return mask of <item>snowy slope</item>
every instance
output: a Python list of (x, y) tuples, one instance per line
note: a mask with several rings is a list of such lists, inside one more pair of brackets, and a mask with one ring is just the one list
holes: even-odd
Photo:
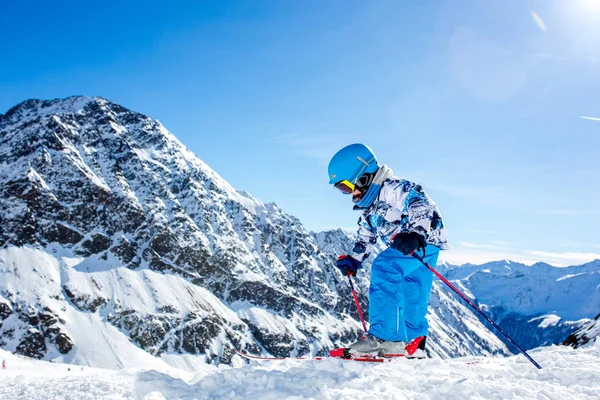
[[(11, 335), (5, 335), (3, 346), (7, 350), (20, 353), (28, 353), (19, 349), (26, 342), (22, 338), (45, 333), (50, 343), (55, 340), (52, 331), (56, 330), (67, 337), (73, 348), (65, 352), (50, 347), (45, 354), (39, 354), (30, 348), (31, 356), (43, 356), (54, 361), (106, 368), (131, 368), (151, 364), (156, 360), (150, 354), (158, 354), (160, 348), (169, 348), (169, 342), (178, 340), (186, 323), (190, 326), (193, 321), (227, 320), (231, 322), (209, 340), (205, 340), (202, 346), (214, 347), (216, 353), (222, 346), (224, 337), (228, 335), (241, 347), (244, 341), (251, 343), (253, 339), (237, 315), (206, 290), (191, 284), (181, 277), (161, 274), (147, 269), (135, 271), (120, 267), (90, 272), (90, 259), (56, 258), (40, 250), (12, 247), (0, 250), (0, 290), (4, 293), (13, 293), (13, 298), (1, 300), (19, 305), (38, 305), (45, 314), (29, 309), (29, 317), (44, 320), (39, 329), (33, 328), (16, 311), (2, 320), (2, 332), (12, 331)], [(129, 315), (137, 321), (148, 318), (155, 320), (166, 314), (170, 320), (180, 321), (179, 325), (167, 334), (164, 341), (156, 344), (151, 342), (152, 321), (147, 324), (134, 324), (129, 331), (119, 328), (122, 324), (119, 315)], [(131, 344), (131, 338), (137, 335), (145, 335), (147, 351)], [(89, 302), (90, 297), (104, 299), (95, 312), (90, 312), (94, 307)], [(71, 295), (65, 296), (63, 290)]]
[(253, 362), (247, 365), (210, 367), (195, 374), (169, 369), (158, 369), (150, 365), (146, 371), (123, 370), (119, 371), (75, 367), (25, 359), (0, 350), (0, 358), (6, 358), (8, 369), (0, 372), (0, 397), (14, 399), (133, 399), (137, 400), (182, 399), (351, 399), (529, 399), (586, 400), (597, 399), (600, 392), (600, 341), (594, 346), (577, 350), (567, 347), (553, 347), (534, 350), (532, 354), (544, 369), (538, 370), (522, 356), (503, 358), (483, 358), (473, 357), (450, 360), (433, 359), (416, 361), (400, 360), (384, 364), (365, 364), (340, 360), (310, 361)]

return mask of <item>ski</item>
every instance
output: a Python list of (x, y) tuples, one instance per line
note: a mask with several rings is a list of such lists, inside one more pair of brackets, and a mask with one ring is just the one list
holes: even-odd
[(313, 358), (307, 357), (277, 357), (257, 356), (253, 355), (242, 352), (236, 349), (235, 352), (239, 355), (245, 358), (253, 360), (271, 360), (275, 361), (288, 360), (317, 360), (319, 361), (324, 359), (328, 357), (317, 357)]
[(395, 358), (404, 357), (404, 354), (391, 354), (375, 355), (365, 354), (358, 356), (351, 353), (349, 348), (335, 348), (329, 352), (331, 358), (349, 359), (353, 360), (360, 359), (360, 361), (378, 362), (382, 362), (385, 360), (390, 360)]
[[(279, 357), (257, 356), (242, 352), (236, 349), (235, 352), (242, 357), (251, 360), (285, 361), (286, 360), (318, 361), (320, 361), (331, 359), (339, 359), (349, 361), (363, 362), (380, 363), (390, 362), (396, 359), (401, 358), (406, 359), (403, 354), (387, 354), (380, 356), (365, 354), (359, 356), (350, 354), (347, 348), (337, 348), (330, 351), (330, 356), (314, 357)], [(467, 365), (479, 364), (479, 361), (471, 361), (464, 363)], [(418, 360), (421, 358), (408, 359), (411, 360)]]
[(395, 358), (401, 357), (403, 355), (393, 355), (377, 356), (365, 354), (360, 356), (352, 355), (346, 352), (345, 355), (335, 355), (334, 352), (341, 350), (348, 350), (341, 348), (332, 350), (329, 357), (278, 357), (256, 356), (245, 353), (238, 350), (235, 350), (237, 354), (247, 359), (254, 360), (269, 360), (273, 361), (294, 360), (317, 361), (321, 361), (329, 359), (338, 359), (350, 361), (382, 363), (391, 361)]

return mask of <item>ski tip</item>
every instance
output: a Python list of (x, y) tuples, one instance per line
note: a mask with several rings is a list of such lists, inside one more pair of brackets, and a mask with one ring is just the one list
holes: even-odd
[(349, 349), (345, 348), (335, 348), (329, 352), (329, 354), (331, 357), (342, 358), (350, 358), (351, 356), (349, 352)]

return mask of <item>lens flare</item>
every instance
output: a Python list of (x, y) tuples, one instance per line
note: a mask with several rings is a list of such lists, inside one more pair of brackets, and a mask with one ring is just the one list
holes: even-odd
[(547, 29), (547, 28), (545, 23), (538, 13), (534, 11), (530, 11), (530, 13), (533, 19), (536, 24), (541, 30), (545, 32)]

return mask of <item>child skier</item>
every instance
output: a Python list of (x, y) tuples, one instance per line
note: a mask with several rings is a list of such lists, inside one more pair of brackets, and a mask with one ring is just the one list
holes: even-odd
[(329, 183), (345, 194), (351, 195), (355, 210), (360, 210), (358, 237), (352, 253), (338, 257), (337, 266), (343, 274), (356, 276), (356, 272), (372, 250), (378, 237), (390, 246), (378, 255), (372, 263), (369, 296), (369, 310), (370, 328), (368, 333), (350, 346), (351, 353), (403, 354), (408, 357), (425, 357), (425, 341), (428, 329), (427, 308), (433, 277), (432, 273), (418, 260), (410, 255), (414, 250), (435, 268), (440, 249), (447, 249), (446, 234), (442, 217), (436, 205), (418, 184), (394, 176), (390, 168), (379, 164), (373, 151), (363, 144), (352, 144), (341, 149), (332, 158), (328, 167)]

